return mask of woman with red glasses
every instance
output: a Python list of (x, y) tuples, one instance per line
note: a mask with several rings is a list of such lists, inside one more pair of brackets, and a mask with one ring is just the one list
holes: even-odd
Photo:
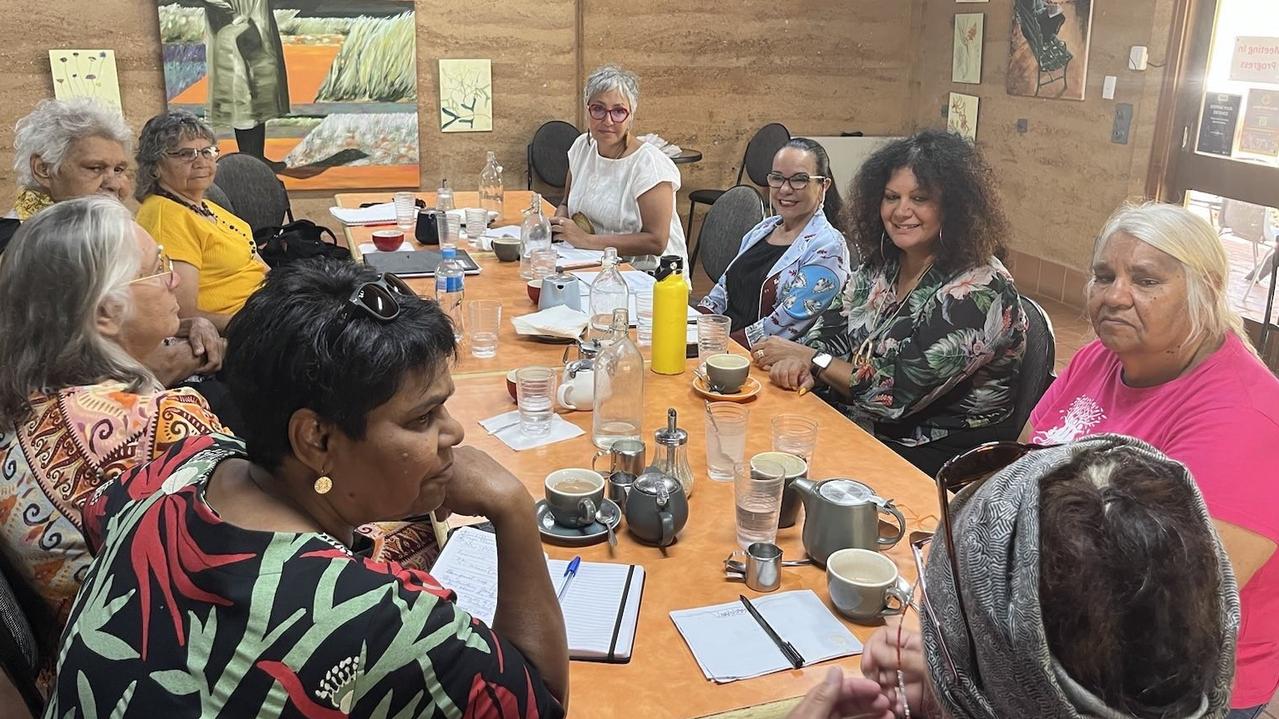
[(656, 255), (677, 255), (687, 260), (684, 232), (675, 210), (675, 196), (681, 184), (679, 169), (658, 147), (639, 140), (634, 133), (634, 118), (639, 98), (638, 77), (614, 65), (606, 65), (591, 73), (583, 92), (590, 129), (576, 140), (568, 152), (569, 168), (565, 199), (551, 220), (553, 234), (574, 247), (598, 250), (612, 246), (639, 268), (656, 267)]

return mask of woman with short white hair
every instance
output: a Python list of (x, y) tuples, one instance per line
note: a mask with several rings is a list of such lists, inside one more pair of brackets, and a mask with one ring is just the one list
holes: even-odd
[(133, 133), (119, 112), (87, 97), (65, 100), (43, 100), (31, 113), (19, 120), (15, 127), (14, 145), (15, 153), (14, 165), (19, 191), (14, 210), (16, 218), (24, 221), (55, 202), (95, 194), (105, 194), (123, 201), (132, 193), (128, 172)]
[(574, 247), (597, 250), (612, 246), (639, 267), (656, 267), (655, 255), (678, 255), (688, 261), (683, 228), (675, 212), (676, 194), (681, 184), (680, 174), (674, 163), (655, 146), (639, 140), (634, 134), (634, 120), (639, 98), (638, 77), (615, 65), (604, 65), (593, 72), (587, 79), (583, 93), (590, 128), (571, 145), (565, 199), (551, 220), (553, 234)]
[(1274, 480), (1279, 434), (1279, 380), (1262, 363), (1249, 343), (1241, 317), (1229, 306), (1227, 259), (1217, 234), (1206, 221), (1180, 206), (1152, 203), (1121, 208), (1110, 218), (1094, 245), (1087, 295), (1088, 314), (1099, 339), (1081, 349), (1036, 406), (1022, 435), (1040, 443), (1060, 443), (1099, 433), (1118, 433), (1142, 439), (1188, 467), (1199, 487), (1233, 564), (1240, 589), (1242, 615), (1231, 717), (1254, 717), (1266, 706), (1279, 684), (1279, 540), (1279, 483)]

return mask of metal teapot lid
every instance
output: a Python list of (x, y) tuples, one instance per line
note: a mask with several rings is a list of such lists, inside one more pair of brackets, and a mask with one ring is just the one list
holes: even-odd
[(676, 426), (677, 420), (677, 411), (673, 408), (668, 408), (668, 423), (666, 428), (655, 430), (655, 440), (658, 445), (669, 447), (685, 445), (688, 440), (688, 432), (685, 430)]
[(853, 506), (877, 501), (874, 491), (867, 485), (850, 479), (838, 478), (824, 481), (818, 486), (818, 493), (825, 499), (842, 506)]
[(579, 282), (578, 278), (570, 273), (564, 272), (562, 268), (557, 267), (557, 273), (548, 275), (543, 278), (543, 286), (545, 287), (548, 282), (561, 289), (572, 284)]
[(651, 496), (658, 497), (662, 495), (672, 496), (677, 492), (682, 495), (682, 486), (675, 478), (655, 468), (649, 467), (631, 484), (631, 491)]

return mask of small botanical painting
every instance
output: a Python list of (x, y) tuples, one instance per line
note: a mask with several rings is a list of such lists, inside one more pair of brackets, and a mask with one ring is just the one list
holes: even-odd
[(982, 50), (984, 32), (984, 13), (963, 13), (955, 15), (953, 51), (952, 81), (958, 83), (981, 84)]
[(468, 132), (491, 131), (493, 127), (491, 61), (487, 59), (440, 59), (439, 64), (440, 112), (441, 131), (446, 132)]
[(55, 99), (63, 100), (78, 97), (88, 97), (118, 109), (122, 109), (114, 51), (106, 49), (91, 49), (63, 50), (49, 50), (51, 71), (54, 82)]
[(979, 97), (957, 93), (950, 93), (947, 120), (947, 129), (951, 132), (955, 133), (970, 141), (975, 141), (977, 130)]

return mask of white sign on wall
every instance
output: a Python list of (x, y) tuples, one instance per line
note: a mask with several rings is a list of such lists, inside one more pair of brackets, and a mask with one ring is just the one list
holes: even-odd
[(1279, 37), (1239, 36), (1236, 40), (1230, 71), (1230, 80), (1237, 81), (1279, 84)]

